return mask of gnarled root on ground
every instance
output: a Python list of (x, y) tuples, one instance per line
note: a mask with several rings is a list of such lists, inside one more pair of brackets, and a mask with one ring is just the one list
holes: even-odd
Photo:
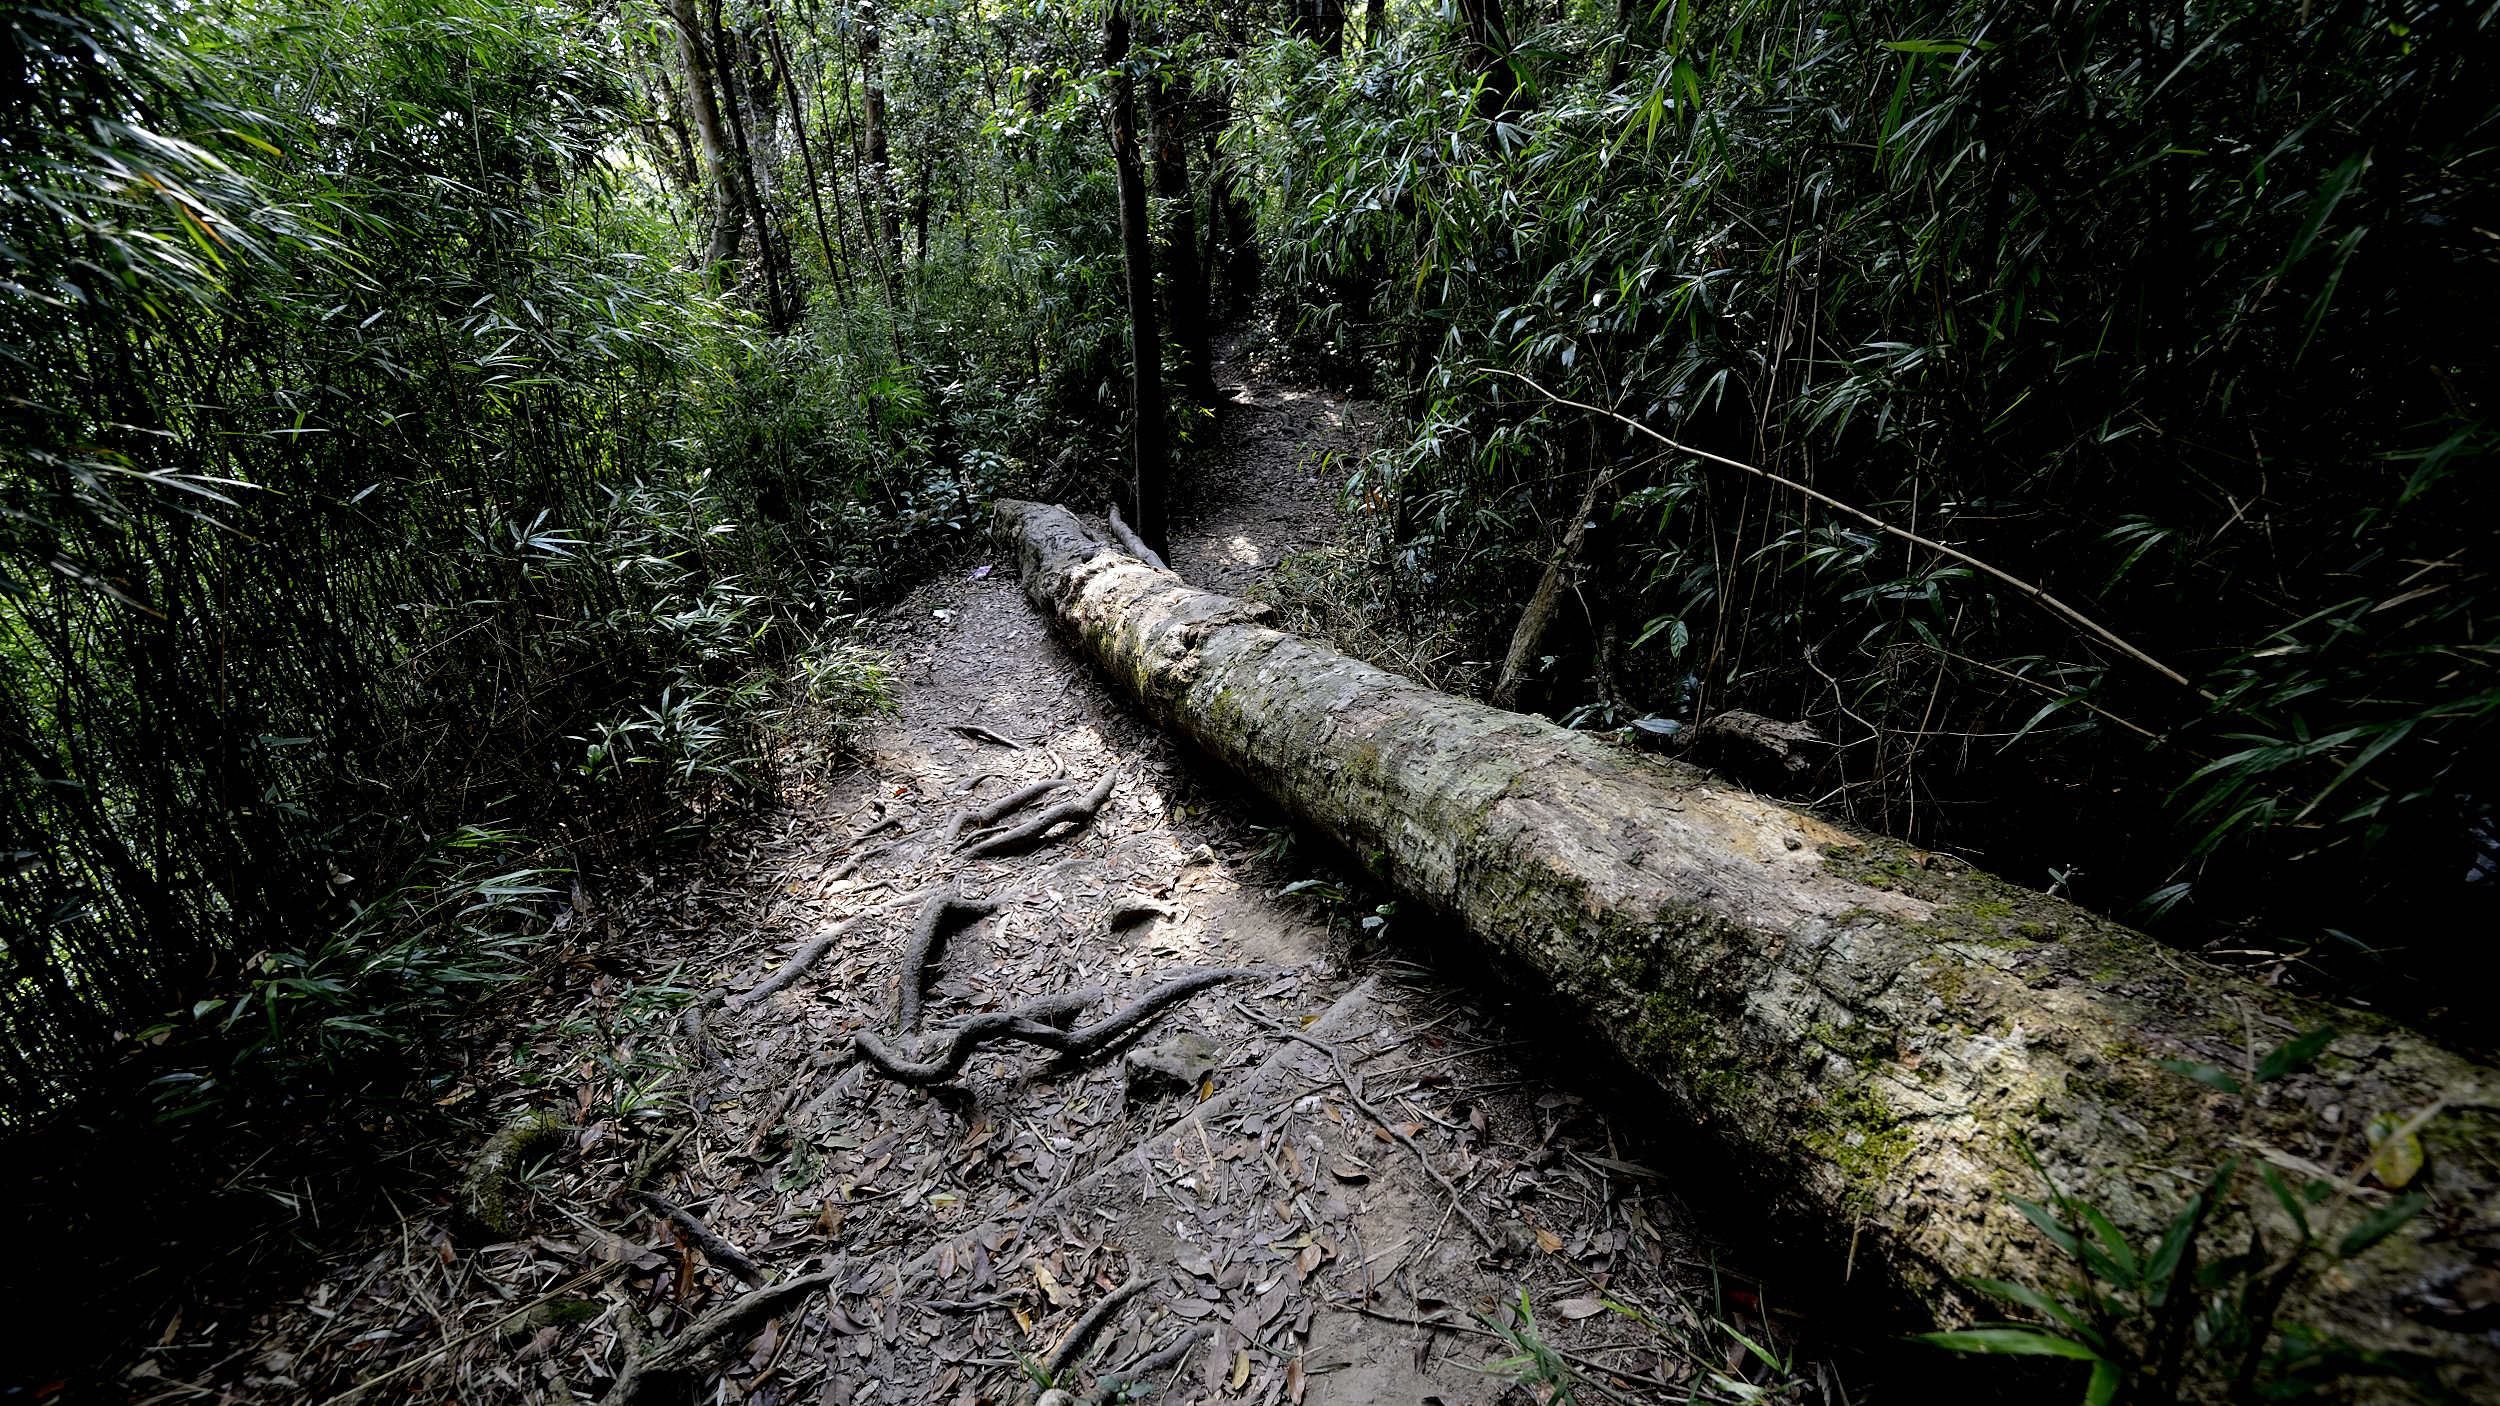
[(1263, 974), (1247, 969), (1217, 969), (1189, 974), (1160, 984), (1119, 1012), (1094, 1025), (1073, 1031), (1058, 1029), (1049, 1021), (1069, 1019), (1102, 996), (1101, 988), (1089, 988), (1042, 997), (1011, 1010), (978, 1015), (950, 1032), (947, 1045), (934, 1058), (916, 1062), (908, 1059), (865, 1030), (854, 1036), (855, 1047), (870, 1066), (889, 1079), (915, 1085), (934, 1084), (953, 1077), (980, 1044), (1011, 1039), (1082, 1059), (1099, 1052), (1163, 1010), (1200, 991), (1229, 980)]
[(1001, 819), (1044, 795), (1074, 783), (1069, 778), (1055, 777), (1020, 789), (982, 809), (960, 811), (950, 819), (940, 839), (940, 844), (951, 843), (968, 827), (978, 829), (992, 826)]
[(1118, 775), (1118, 767), (1109, 771), (1081, 798), (1055, 805), (1024, 824), (973, 844), (964, 851), (964, 858), (973, 859), (1020, 852), (1039, 844), (1047, 832), (1063, 821), (1077, 822), (1080, 827), (1094, 816), (1109, 796)]
[(950, 916), (961, 915), (976, 919), (998, 910), (998, 900), (969, 900), (962, 897), (959, 886), (951, 883), (926, 902), (909, 938), (898, 986), (895, 1020), (898, 1030), (909, 1032), (918, 1027), (922, 1005), (922, 991), (928, 979), (928, 967), (938, 951), (945, 926)]
[(525, 1115), (495, 1133), (473, 1157), (458, 1186), (455, 1202), (461, 1218), (471, 1230), (509, 1239), (517, 1232), (509, 1204), (513, 1172), (536, 1154), (557, 1142), (566, 1126), (550, 1113), (538, 1112)]

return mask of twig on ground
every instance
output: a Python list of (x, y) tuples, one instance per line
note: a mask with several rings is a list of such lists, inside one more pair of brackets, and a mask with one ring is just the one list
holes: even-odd
[[(1419, 1318), (1396, 1314), (1362, 1305), (1352, 1305), (1345, 1310), (1376, 1319), (1411, 1327), (1448, 1331), (1482, 1337), (1507, 1344), (1510, 1340), (1500, 1333), (1461, 1322)], [(1546, 1350), (1587, 1370), (1617, 1376), (1636, 1377), (1640, 1374), (1609, 1366), (1581, 1354), (1557, 1347), (1549, 1342), (1544, 1345)], [(1624, 1399), (1601, 1383), (1590, 1383), (1619, 1400)], [(1647, 1379), (1653, 1384), (1663, 1386), (1672, 1385), (1661, 1378)]]
[(1465, 1206), (1463, 1192), (1435, 1166), (1416, 1142), (1364, 1099), (1358, 1079), (1346, 1063), (1338, 1046), (1273, 1022), (1236, 1001), (1233, 1007), (1249, 1020), (1276, 1035), (1303, 1043), (1330, 1056), (1351, 1101), (1384, 1131), (1414, 1154), (1423, 1169), (1442, 1186), (1460, 1215), (1488, 1248), (1499, 1253), (1504, 1244)]
[(1024, 824), (971, 846), (964, 851), (964, 858), (973, 859), (1020, 851), (1040, 843), (1049, 830), (1063, 821), (1073, 821), (1081, 825), (1091, 819), (1108, 798), (1120, 772), (1115, 765), (1081, 798), (1053, 806)]
[(1159, 570), (1170, 570), (1162, 558), (1142, 541), (1123, 519), (1117, 503), (1107, 506), (1106, 516), (1110, 528), (1123, 547), (1145, 564)]
[(1191, 974), (1162, 983), (1121, 1011), (1094, 1025), (1067, 1032), (1044, 1022), (1068, 1019), (1103, 996), (1101, 988), (1089, 988), (1042, 997), (1011, 1010), (980, 1014), (950, 1032), (948, 1046), (932, 1059), (917, 1063), (906, 1061), (871, 1033), (863, 1031), (853, 1038), (864, 1061), (891, 1080), (917, 1085), (933, 1084), (955, 1076), (977, 1045), (1010, 1038), (1079, 1059), (1095, 1054), (1163, 1010), (1200, 991), (1229, 980), (1266, 973), (1249, 969), (1219, 969)]
[(664, 1142), (646, 1150), (636, 1162), (619, 1189), (629, 1193), (639, 1189), (665, 1162), (668, 1157), (691, 1136), (693, 1129), (690, 1125), (679, 1129)]
[(620, 1370), (613, 1386), (602, 1400), (602, 1406), (632, 1406), (649, 1387), (670, 1379), (695, 1375), (711, 1366), (703, 1361), (707, 1349), (761, 1319), (775, 1315), (812, 1294), (837, 1283), (849, 1272), (846, 1256), (823, 1271), (752, 1292), (713, 1311), (673, 1339), (648, 1352), (632, 1355)]
[(588, 1285), (623, 1267), (623, 1261), (613, 1261), (598, 1266), (558, 1285), (553, 1289), (494, 1318), (484, 1325), (458, 1337), (447, 1340), (424, 1354), (356, 1384), (324, 1401), (320, 1406), (341, 1406), (380, 1386), (443, 1357), (452, 1351), (492, 1332), (542, 1306)]
[(906, 1036), (917, 1029), (922, 1007), (922, 989), (928, 978), (928, 967), (938, 948), (945, 923), (951, 915), (962, 913), (977, 918), (997, 911), (998, 900), (965, 900), (957, 884), (949, 884), (926, 902), (909, 939), (899, 977), (895, 1015), (896, 1029)]
[(759, 1284), (764, 1277), (764, 1271), (742, 1252), (714, 1232), (696, 1216), (663, 1197), (647, 1191), (634, 1191), (634, 1198), (655, 1214), (674, 1222), (714, 1264), (729, 1271), (750, 1285)]

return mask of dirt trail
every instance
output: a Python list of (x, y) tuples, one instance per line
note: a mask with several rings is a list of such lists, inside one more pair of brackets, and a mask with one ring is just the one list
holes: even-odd
[[(603, 1397), (636, 1343), (674, 1334), (744, 1288), (624, 1186), (631, 1171), (777, 1280), (831, 1268), (835, 1286), (726, 1343), (724, 1402), (1022, 1403), (1019, 1359), (1046, 1360), (1084, 1311), (1133, 1277), (1143, 1279), (1063, 1383), (1090, 1403), (1109, 1373), (1187, 1350), (1131, 1390), (1171, 1404), (1481, 1406), (1513, 1393), (1544, 1406), (1554, 1381), (1478, 1371), (1507, 1357), (1522, 1291), (1581, 1400), (1737, 1400), (1755, 1383), (1839, 1403), (1827, 1367), (1777, 1371), (1734, 1342), (1721, 1320), (1768, 1348), (1781, 1339), (1741, 1280), (1715, 1281), (1642, 1141), (1591, 1100), (1513, 1059), (1538, 1023), (1500, 993), (1447, 986), (1389, 944), (1283, 886), (1326, 873), (1222, 773), (1157, 733), (1050, 637), (1003, 562), (928, 585), (888, 615), (901, 713), (862, 738), (857, 766), (802, 787), (695, 868), (575, 902), (574, 982), (542, 994), (511, 1070), (475, 1086), (500, 1111), (553, 1106), (569, 1124), (561, 1156), (515, 1193), (522, 1227), (483, 1248), (455, 1234), (447, 1205), (416, 1206), (245, 1332), (168, 1328), (132, 1398), (309, 1401), (398, 1369), (368, 1400), (568, 1401)], [(1255, 379), (1227, 360), (1229, 473), (1181, 517), (1173, 565), (1196, 582), (1242, 591), (1334, 521), (1316, 456), (1359, 446), (1368, 407)], [(944, 938), (931, 964), (925, 1031), (1077, 987), (1104, 987), (1083, 1026), (1173, 975), (1214, 967), (1256, 970), (1172, 1007), (1120, 1051), (1078, 1063), (1017, 1044), (982, 1047), (955, 1078), (927, 1089), (891, 1082), (850, 1056), (852, 1031), (892, 1032), (905, 942), (928, 896), (948, 885), (1001, 906)], [(1058, 775), (1072, 797), (1115, 774), (1099, 812), (1023, 854), (975, 860), (949, 839), (954, 816)], [(677, 1075), (659, 1053), (689, 1044), (671, 1009), (686, 987), (705, 994), (707, 1059)], [(823, 934), (840, 934), (805, 974), (761, 1001), (728, 1003)]]

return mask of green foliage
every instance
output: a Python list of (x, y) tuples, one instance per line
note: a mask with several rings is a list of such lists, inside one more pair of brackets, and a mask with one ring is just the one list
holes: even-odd
[[(1346, 617), (1454, 619), (1460, 654), (1494, 661), (1591, 475), (1604, 503), (1531, 696), (1575, 725), (1690, 724), (1730, 706), (1814, 722), (1838, 744), (1828, 765), (1791, 783), (1871, 825), (1979, 850), (2011, 872), (2090, 876), (2081, 900), (2121, 907), (2158, 888), (2156, 909), (2321, 962), (2319, 890), (2347, 893), (2323, 917), (2367, 944), (2421, 927), (2405, 906), (2454, 903), (2493, 797), (2487, 549), (2490, 348), (2463, 329), (2491, 320), (2500, 280), (2470, 213), (2490, 200), (2493, 31), (2465, 9), (2407, 0), (2143, 12), (2094, 0), (1987, 5), (1941, 0), (1877, 13), (1748, 0), (1743, 4), (1563, 18), (1517, 37), (1518, 107), (1488, 124), (1446, 18), (1414, 10), (1390, 42), (1334, 62), (1285, 41), (1251, 63), (1244, 157), (1264, 178), (1277, 335), (1391, 395), (1401, 432), (1347, 488), (1366, 538)], [(1528, 383), (1815, 490), (2041, 587), (2193, 685), (2187, 689), (1996, 577), (1729, 465), (1665, 450), (1617, 418), (1555, 403)]]
[[(2313, 1177), (2295, 1188), (2270, 1163), (2255, 1164), (2255, 1182), (2282, 1212), (2290, 1243), (2271, 1249), (2256, 1218), (2246, 1215), (2246, 1248), (2216, 1255), (2209, 1248), (2246, 1177), (2242, 1158), (2227, 1159), (2174, 1215), (2157, 1240), (2139, 1247), (2099, 1207), (2051, 1188), (2050, 1204), (2008, 1199), (2083, 1276), (2053, 1291), (1987, 1278), (1966, 1281), (1983, 1294), (2041, 1315), (2039, 1324), (2009, 1323), (1918, 1335), (1912, 1340), (1963, 1353), (2060, 1356), (2092, 1363), (2083, 1396), (2086, 1406), (2201, 1398), (2220, 1391), (2233, 1400), (2295, 1400), (2356, 1376), (2397, 1377), (2432, 1399), (2447, 1399), (2436, 1358), (2370, 1350), (2275, 1319), (2288, 1291), (2379, 1243), (2428, 1206), (2428, 1197), (2411, 1192), (2355, 1214), (2339, 1238), (2334, 1231), (2354, 1197), (2354, 1183)], [(2305, 1067), (2339, 1032), (2320, 1027), (2259, 1056), (2249, 1050), (2247, 1092)], [(2160, 1060), (2166, 1070), (2235, 1095), (2245, 1092), (2241, 1082), (2213, 1066)]]
[(1507, 1381), (1524, 1390), (1545, 1406), (1577, 1406), (1576, 1380), (1567, 1362), (1541, 1335), (1527, 1291), (1521, 1290), (1516, 1304), (1515, 1321), (1506, 1321), (1503, 1315), (1478, 1314), (1484, 1323), (1507, 1344), (1512, 1355), (1474, 1369)]

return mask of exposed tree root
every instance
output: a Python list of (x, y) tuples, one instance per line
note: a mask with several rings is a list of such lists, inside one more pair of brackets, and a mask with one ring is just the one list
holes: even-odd
[(1450, 1196), (1453, 1208), (1488, 1248), (1498, 1254), (1504, 1249), (1503, 1240), (1487, 1228), (1466, 1206), (1461, 1189), (1442, 1173), (1414, 1140), (1364, 1099), (1361, 1085), (1337, 1046), (1271, 1021), (1235, 1001), (1234, 1008), (1246, 1018), (1275, 1035), (1300, 1042), (1329, 1055), (1350, 1100), (1380, 1128), (1412, 1152), (1425, 1171), (1437, 1181)]
[(663, 1345), (628, 1357), (601, 1406), (634, 1406), (648, 1391), (672, 1389), (681, 1392), (718, 1369), (727, 1349), (737, 1346), (743, 1329), (804, 1302), (807, 1297), (841, 1281), (849, 1273), (847, 1256), (823, 1271), (755, 1291), (718, 1308)]
[(712, 1043), (706, 1015), (710, 1007), (726, 1000), (726, 992), (715, 989), (700, 997), (687, 1007), (681, 1019), (681, 1032), (686, 1042), (688, 1054), (697, 1069), (707, 1069), (722, 1062), (718, 1052)]
[(558, 1140), (565, 1126), (551, 1114), (540, 1112), (525, 1115), (493, 1134), (472, 1159), (459, 1184), (455, 1201), (461, 1218), (473, 1230), (509, 1240), (518, 1229), (508, 1205), (513, 1172), (537, 1152)]
[(940, 843), (950, 843), (967, 827), (987, 827), (1051, 791), (1073, 784), (1069, 778), (1057, 777), (1025, 787), (982, 809), (961, 811), (951, 818), (945, 831), (940, 838)]
[(964, 858), (973, 859), (1024, 851), (1040, 843), (1047, 832), (1062, 821), (1072, 821), (1081, 826), (1095, 815), (1110, 794), (1120, 771), (1115, 765), (1081, 798), (1053, 806), (1024, 824), (971, 846), (964, 851)]
[[(1186, 1332), (1177, 1340), (1117, 1372), (1102, 1374), (1098, 1382), (1103, 1389), (1102, 1401), (1107, 1402), (1120, 1398), (1130, 1386), (1144, 1384), (1151, 1378), (1178, 1367), (1190, 1351), (1214, 1330), (1213, 1325), (1202, 1324)], [(1146, 1393), (1139, 1391), (1127, 1396), (1132, 1400)]]
[(1024, 750), (1026, 745), (984, 726), (976, 724), (951, 724), (950, 730), (971, 739), (990, 742), (1016, 750)]
[(1073, 1031), (1057, 1029), (1047, 1021), (1068, 1019), (1103, 996), (1099, 987), (1042, 997), (1009, 1011), (985, 1013), (948, 1032), (948, 1044), (936, 1057), (920, 1062), (908, 1061), (870, 1032), (863, 1031), (854, 1037), (856, 1047), (866, 1063), (891, 1080), (916, 1085), (934, 1084), (953, 1077), (981, 1043), (1012, 1039), (1080, 1059), (1096, 1054), (1171, 1005), (1221, 982), (1262, 973), (1248, 969), (1218, 969), (1194, 973), (1162, 983), (1119, 1012), (1092, 1026)]
[(999, 907), (998, 900), (965, 900), (957, 885), (951, 884), (928, 900), (915, 924), (905, 954), (898, 988), (895, 1020), (897, 1029), (906, 1033), (918, 1028), (928, 967), (938, 949), (942, 929), (950, 915), (963, 914), (975, 918), (988, 915)]
[(1123, 1304), (1149, 1286), (1151, 1280), (1133, 1275), (1126, 1283), (1106, 1294), (1082, 1315), (1062, 1339), (1045, 1362), (1043, 1376), (1054, 1385), (1079, 1360), (1087, 1343), (1107, 1324)]
[(690, 1212), (659, 1195), (646, 1191), (632, 1192), (635, 1199), (655, 1214), (674, 1222), (713, 1264), (729, 1271), (750, 1285), (760, 1283), (764, 1276), (764, 1271), (741, 1251), (717, 1234)]
[(820, 934), (799, 948), (785, 964), (748, 991), (729, 997), (726, 1004), (731, 1011), (743, 1010), (787, 987), (814, 966), (839, 940), (859, 927), (875, 910), (854, 917)]

